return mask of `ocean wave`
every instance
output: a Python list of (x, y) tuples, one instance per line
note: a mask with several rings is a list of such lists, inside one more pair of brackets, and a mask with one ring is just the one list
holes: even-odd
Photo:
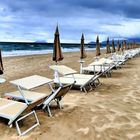
[[(53, 50), (52, 49), (49, 49), (45, 50), (20, 50), (6, 51), (2, 51), (2, 53), (3, 57), (7, 57), (20, 56), (34, 55), (43, 54), (48, 54), (53, 53)], [(77, 52), (81, 50), (78, 48), (62, 48), (62, 52)], [(95, 48), (87, 48), (84, 50), (95, 50)]]

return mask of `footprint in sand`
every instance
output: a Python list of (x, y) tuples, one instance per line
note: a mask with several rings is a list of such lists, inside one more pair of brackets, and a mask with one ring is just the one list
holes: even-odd
[(91, 112), (94, 112), (98, 109), (91, 108), (90, 109)]
[(91, 123), (93, 123), (97, 121), (95, 120), (99, 117), (95, 116), (91, 118)]
[(140, 136), (140, 133), (132, 134), (128, 133), (130, 134), (127, 134), (127, 136), (129, 139), (133, 139), (135, 137)]
[(139, 80), (139, 78), (138, 74), (134, 74), (133, 76), (134, 78), (132, 79), (136, 81), (137, 80)]
[(140, 113), (136, 113), (136, 118), (140, 120)]
[(85, 135), (87, 135), (89, 131), (89, 128), (87, 127), (85, 128), (81, 128), (76, 131), (77, 132), (81, 132)]

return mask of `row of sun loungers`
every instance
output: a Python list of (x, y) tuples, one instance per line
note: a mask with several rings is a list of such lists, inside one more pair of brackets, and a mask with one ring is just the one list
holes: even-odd
[[(50, 109), (50, 105), (53, 100), (56, 101), (57, 104), (60, 109), (62, 108), (60, 102), (62, 99), (68, 92), (72, 87), (78, 88), (82, 91), (86, 92), (86, 93), (91, 90), (92, 90), (98, 86), (101, 85), (99, 78), (103, 75), (107, 75), (107, 76), (111, 75), (113, 67), (114, 68), (115, 68), (119, 67), (124, 64), (127, 60), (132, 58), (139, 54), (140, 54), (140, 49), (136, 49), (132, 51), (127, 51), (122, 55), (113, 54), (111, 57), (106, 58), (102, 58), (97, 61), (92, 62), (92, 63), (85, 67), (82, 67), (82, 73), (80, 74), (76, 71), (66, 66), (62, 65), (54, 65), (49, 67), (53, 70), (54, 70), (55, 75), (53, 80), (48, 78), (37, 75), (35, 75), (15, 80), (9, 82), (16, 87), (17, 87), (17, 91), (5, 93), (5, 98), (0, 98), (0, 117), (4, 118), (8, 120), (8, 125), (11, 126), (14, 122), (16, 125), (17, 131), (20, 136), (25, 134), (33, 129), (39, 125), (39, 120), (36, 113), (35, 108), (36, 107), (41, 107), (43, 111), (44, 110), (47, 111), (49, 116), (53, 116)], [(21, 131), (19, 124), (20, 121), (31, 115), (35, 115), (34, 116), (36, 123), (25, 131)], [(43, 93), (37, 92), (33, 89), (35, 89), (46, 84), (51, 89), (51, 93)], [(0, 83), (4, 82), (4, 78), (0, 79)], [(51, 85), (55, 84), (57, 88), (55, 88)], [(93, 74), (92, 75), (89, 73), (93, 72)]]
[(140, 49), (137, 49), (133, 50), (128, 50), (124, 52), (124, 53), (120, 55), (115, 53), (110, 56), (106, 58), (101, 58), (93, 62), (87, 66), (83, 67), (82, 68), (82, 73), (95, 73), (93, 74), (97, 73), (101, 73), (102, 75), (111, 76), (112, 70), (112, 69), (117, 68), (115, 69), (122, 67), (122, 65), (124, 65), (127, 60), (132, 58), (139, 54), (140, 53)]

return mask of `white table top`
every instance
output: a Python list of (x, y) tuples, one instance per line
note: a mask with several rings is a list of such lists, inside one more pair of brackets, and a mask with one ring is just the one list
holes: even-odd
[(88, 65), (93, 66), (99, 65), (100, 66), (104, 64), (104, 62), (100, 61), (94, 61), (96, 62), (92, 62), (92, 63)]
[(59, 72), (57, 73), (63, 74), (61, 75), (65, 75), (74, 74), (78, 72), (64, 65), (53, 65), (49, 67), (54, 70), (55, 72), (55, 70)]
[(36, 75), (32, 75), (34, 76), (31, 76), (19, 79), (11, 81), (9, 82), (17, 86), (21, 86), (20, 87), (28, 90), (33, 88), (38, 87), (45, 84), (51, 83), (53, 80), (42, 76)]

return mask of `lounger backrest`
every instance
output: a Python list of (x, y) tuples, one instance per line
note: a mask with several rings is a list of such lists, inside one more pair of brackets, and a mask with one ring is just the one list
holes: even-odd
[(58, 88), (58, 89), (48, 96), (45, 100), (43, 104), (47, 105), (54, 99), (61, 89), (61, 87)]
[(69, 85), (62, 86), (60, 87), (53, 93), (49, 96), (48, 97), (44, 102), (43, 104), (47, 105), (48, 104), (53, 100), (56, 98), (56, 99), (62, 97), (63, 96), (69, 91), (73, 84), (69, 84)]
[(66, 95), (73, 85), (74, 84), (68, 84), (70, 85), (65, 85), (62, 87), (61, 88), (55, 98), (57, 98), (62, 97)]
[(46, 98), (45, 96), (44, 98), (42, 98), (38, 100), (31, 102), (28, 106), (25, 111), (28, 111), (34, 108), (43, 103)]

